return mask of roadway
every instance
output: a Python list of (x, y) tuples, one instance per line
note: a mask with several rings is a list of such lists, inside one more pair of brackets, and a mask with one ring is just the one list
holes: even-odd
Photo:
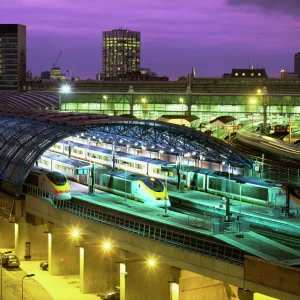
[[(20, 300), (22, 296), (22, 276), (29, 274), (35, 274), (35, 277), (25, 278), (24, 281), (24, 300), (71, 300), (92, 300), (99, 299), (98, 294), (81, 294), (79, 286), (80, 279), (79, 275), (71, 275), (51, 276), (48, 271), (46, 271), (40, 268), (40, 263), (43, 261), (37, 261), (21, 261), (20, 268), (11, 268), (9, 269), (3, 268), (3, 300)], [(0, 249), (0, 252), (8, 251), (11, 250), (14, 254), (14, 249)]]

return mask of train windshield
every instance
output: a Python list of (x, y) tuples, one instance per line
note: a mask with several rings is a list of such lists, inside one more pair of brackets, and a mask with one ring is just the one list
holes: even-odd
[(147, 187), (156, 192), (162, 192), (164, 189), (164, 187), (162, 183), (160, 183), (162, 182), (153, 178), (152, 178), (148, 180), (145, 180), (143, 181)]
[(291, 196), (292, 195), (296, 197), (296, 198), (300, 199), (300, 188), (299, 186), (295, 186), (295, 187), (290, 189)]
[(55, 183), (54, 184), (58, 186), (62, 186), (66, 184), (67, 180), (65, 176), (63, 174), (56, 172), (52, 172), (54, 173), (48, 173), (47, 176), (51, 182)]

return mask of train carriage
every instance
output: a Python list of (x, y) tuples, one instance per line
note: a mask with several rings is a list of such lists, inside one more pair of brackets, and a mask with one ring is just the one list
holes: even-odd
[(169, 198), (165, 187), (160, 180), (146, 176), (135, 174), (129, 172), (117, 171), (110, 171), (107, 173), (103, 173), (100, 177), (100, 185), (96, 187), (106, 191), (123, 196), (142, 202), (148, 205), (160, 207), (170, 206)]

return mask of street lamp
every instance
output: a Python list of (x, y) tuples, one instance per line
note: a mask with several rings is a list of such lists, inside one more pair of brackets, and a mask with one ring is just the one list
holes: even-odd
[(3, 288), (2, 281), (2, 275), (3, 277), (2, 273), (3, 269), (2, 271), (3, 265), (3, 255), (12, 253), (12, 251), (7, 251), (1, 254), (1, 276), (0, 280), (1, 278), (1, 284), (0, 282), (1, 288), (1, 297), (0, 299), (2, 300), (2, 292)]
[(24, 278), (27, 277), (32, 277), (36, 275), (34, 274), (28, 274), (24, 276), (23, 275), (22, 282), (22, 300), (24, 299), (23, 290), (24, 282)]

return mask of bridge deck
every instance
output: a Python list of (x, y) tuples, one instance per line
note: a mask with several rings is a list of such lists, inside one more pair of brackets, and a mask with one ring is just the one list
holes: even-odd
[[(75, 183), (71, 183), (71, 188), (74, 198), (98, 205), (106, 208), (115, 210), (117, 212), (124, 213), (135, 217), (139, 217), (159, 223), (173, 226), (174, 227), (187, 230), (193, 234), (198, 233), (199, 235), (210, 236), (234, 246), (242, 249), (247, 252), (264, 259), (273, 261), (282, 262), (286, 264), (295, 264), (295, 261), (300, 260), (300, 252), (280, 244), (260, 235), (250, 231), (244, 233), (244, 238), (237, 238), (235, 232), (220, 234), (214, 234), (211, 230), (205, 229), (205, 220), (192, 218), (180, 213), (172, 211), (168, 211), (169, 217), (167, 218), (163, 216), (164, 212), (163, 208), (150, 207), (135, 201), (127, 200), (126, 205), (123, 197), (104, 193), (97, 190), (95, 195), (91, 196), (87, 194), (87, 188), (79, 185)], [(208, 195), (206, 196), (212, 200), (217, 201), (215, 195)], [(196, 222), (199, 226), (194, 226)]]

